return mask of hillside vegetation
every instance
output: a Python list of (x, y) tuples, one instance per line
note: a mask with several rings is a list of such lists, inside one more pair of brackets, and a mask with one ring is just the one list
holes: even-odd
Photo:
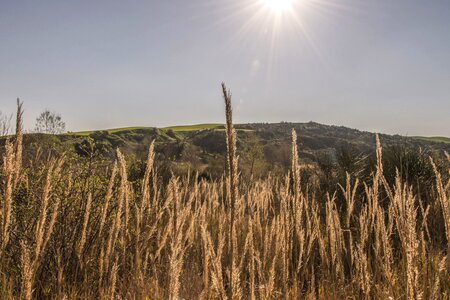
[[(161, 173), (167, 178), (172, 172), (177, 175), (182, 175), (188, 172), (199, 173), (201, 177), (216, 179), (221, 178), (226, 161), (225, 126), (220, 124), (200, 124), (186, 126), (176, 126), (163, 128), (141, 127), (120, 128), (107, 130), (72, 133), (54, 136), (38, 134), (28, 134), (24, 136), (25, 147), (33, 149), (37, 147), (57, 154), (64, 153), (78, 157), (101, 157), (112, 162), (116, 157), (116, 149), (120, 148), (132, 165), (142, 168), (141, 162), (147, 155), (147, 145), (154, 140), (157, 159), (157, 165)], [(375, 134), (338, 126), (329, 126), (312, 122), (306, 123), (282, 123), (266, 124), (239, 124), (235, 126), (240, 158), (240, 168), (243, 176), (266, 177), (269, 173), (284, 174), (290, 166), (291, 130), (295, 129), (299, 136), (299, 150), (302, 163), (310, 167), (334, 169), (340, 165), (343, 172), (364, 173), (364, 169), (370, 169), (365, 171), (366, 179), (372, 170), (369, 165), (373, 164), (375, 147), (373, 142)], [(450, 153), (450, 144), (415, 137), (411, 138), (399, 136), (381, 135), (387, 156), (393, 160), (402, 158), (403, 164), (415, 164), (412, 160), (423, 159), (429, 156), (442, 156), (445, 151)]]
[(444, 144), (369, 133), (315, 123), (293, 124), (289, 123), (233, 125), (230, 93), (223, 84), (226, 113), (226, 126), (194, 130), (136, 128), (55, 136), (22, 134), (22, 106), (18, 105), (16, 136), (3, 140), (0, 180), (0, 299), (395, 299), (449, 299), (450, 292), (450, 160)]

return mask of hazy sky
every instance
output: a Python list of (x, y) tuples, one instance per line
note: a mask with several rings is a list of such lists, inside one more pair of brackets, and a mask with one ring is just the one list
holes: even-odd
[(0, 0), (0, 112), (14, 112), (15, 98), (20, 97), (25, 103), (26, 127), (32, 128), (37, 114), (46, 108), (60, 113), (71, 131), (131, 126), (162, 126), (223, 121), (223, 103), (220, 92), (220, 82), (224, 80), (233, 92), (236, 122), (316, 121), (327, 124), (342, 125), (365, 130), (408, 135), (450, 135), (450, 0), (297, 0), (291, 10), (278, 15), (263, 5), (261, 0), (153, 0), (139, 1), (29, 0)]

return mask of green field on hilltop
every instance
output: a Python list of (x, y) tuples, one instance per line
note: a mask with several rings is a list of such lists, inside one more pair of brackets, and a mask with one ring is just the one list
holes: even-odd
[(196, 131), (208, 129), (224, 129), (224, 124), (198, 124), (194, 125), (189, 125), (173, 126), (161, 128), (164, 130), (172, 130), (176, 132), (185, 131)]
[[(181, 132), (196, 131), (208, 129), (224, 129), (224, 124), (196, 124), (194, 125), (185, 125), (165, 127), (161, 129), (166, 131), (171, 130), (175, 132)], [(88, 136), (95, 132), (102, 131), (106, 131), (111, 134), (126, 131), (130, 131), (146, 129), (151, 129), (152, 127), (135, 126), (137, 127), (129, 127), (101, 130), (82, 131), (78, 132), (69, 132), (68, 135), (84, 136)]]
[(448, 137), (427, 137), (417, 136), (419, 137), (414, 137), (414, 138), (427, 141), (436, 142), (445, 143), (450, 144), (450, 138)]
[(106, 131), (111, 134), (112, 133), (114, 133), (126, 131), (130, 131), (142, 129), (150, 129), (153, 127), (142, 127), (138, 126), (136, 127), (129, 127), (119, 128), (100, 130), (83, 131), (79, 132), (69, 132), (68, 135), (84, 136), (88, 136), (93, 133), (96, 132), (102, 131)]

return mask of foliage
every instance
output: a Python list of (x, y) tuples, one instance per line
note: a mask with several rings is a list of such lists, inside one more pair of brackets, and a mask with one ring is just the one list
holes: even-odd
[(60, 115), (54, 112), (50, 112), (49, 110), (45, 110), (40, 114), (36, 120), (35, 128), (35, 132), (41, 133), (54, 134), (60, 134), (64, 132), (65, 130), (65, 123), (62, 119)]

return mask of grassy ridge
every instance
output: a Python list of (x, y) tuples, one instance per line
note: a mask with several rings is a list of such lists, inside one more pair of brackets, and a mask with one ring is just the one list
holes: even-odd
[[(165, 131), (171, 130), (175, 132), (190, 132), (211, 129), (224, 130), (224, 124), (212, 123), (201, 123), (203, 124), (184, 125), (180, 125), (164, 127), (160, 128), (161, 130)], [(126, 131), (131, 131), (147, 129), (152, 129), (153, 127), (136, 126), (130, 127), (117, 128), (102, 130), (95, 130), (75, 132), (69, 132), (68, 135), (81, 136), (88, 136), (96, 132), (102, 131), (106, 131), (110, 134), (123, 132)], [(413, 139), (431, 142), (443, 143), (450, 144), (450, 137), (435, 136), (431, 137), (421, 136), (412, 136)], [(242, 131), (252, 131), (247, 129), (236, 129)]]
[[(175, 132), (181, 132), (196, 131), (208, 129), (223, 129), (225, 125), (221, 124), (196, 124), (192, 125), (180, 125), (160, 128), (165, 131), (171, 130)], [(153, 127), (136, 126), (134, 127), (129, 127), (117, 128), (102, 130), (95, 130), (75, 132), (69, 132), (68, 135), (83, 136), (88, 136), (95, 132), (101, 131), (105, 131), (109, 133), (109, 134), (122, 132), (127, 131), (132, 131), (146, 129), (150, 129)]]
[(173, 126), (161, 128), (164, 130), (172, 130), (176, 132), (191, 131), (196, 131), (208, 129), (223, 129), (225, 125), (221, 124), (196, 124), (194, 125), (187, 125)]
[[(205, 130), (223, 130), (225, 129), (223, 124), (216, 124), (210, 123), (212, 124), (205, 124), (183, 125), (171, 126), (167, 127), (159, 128), (165, 132), (171, 130), (175, 132), (189, 132)], [(139, 130), (152, 129), (152, 127), (142, 127), (138, 126), (136, 127), (127, 127), (110, 129), (102, 130), (93, 130), (89, 131), (71, 132), (67, 135), (80, 136), (88, 136), (96, 132), (102, 131), (106, 131), (110, 134), (123, 132), (128, 131), (132, 132), (133, 131)], [(236, 129), (242, 131), (252, 131), (247, 129)]]
[(450, 138), (448, 137), (428, 137), (416, 136), (418, 137), (414, 137), (414, 138), (427, 141), (434, 142), (445, 143), (450, 144)]
[(88, 136), (92, 134), (93, 133), (101, 131), (105, 131), (111, 134), (125, 131), (132, 131), (142, 129), (150, 129), (153, 127), (142, 127), (138, 126), (136, 127), (130, 127), (118, 128), (102, 130), (81, 131), (79, 132), (69, 132), (68, 135), (81, 136)]

